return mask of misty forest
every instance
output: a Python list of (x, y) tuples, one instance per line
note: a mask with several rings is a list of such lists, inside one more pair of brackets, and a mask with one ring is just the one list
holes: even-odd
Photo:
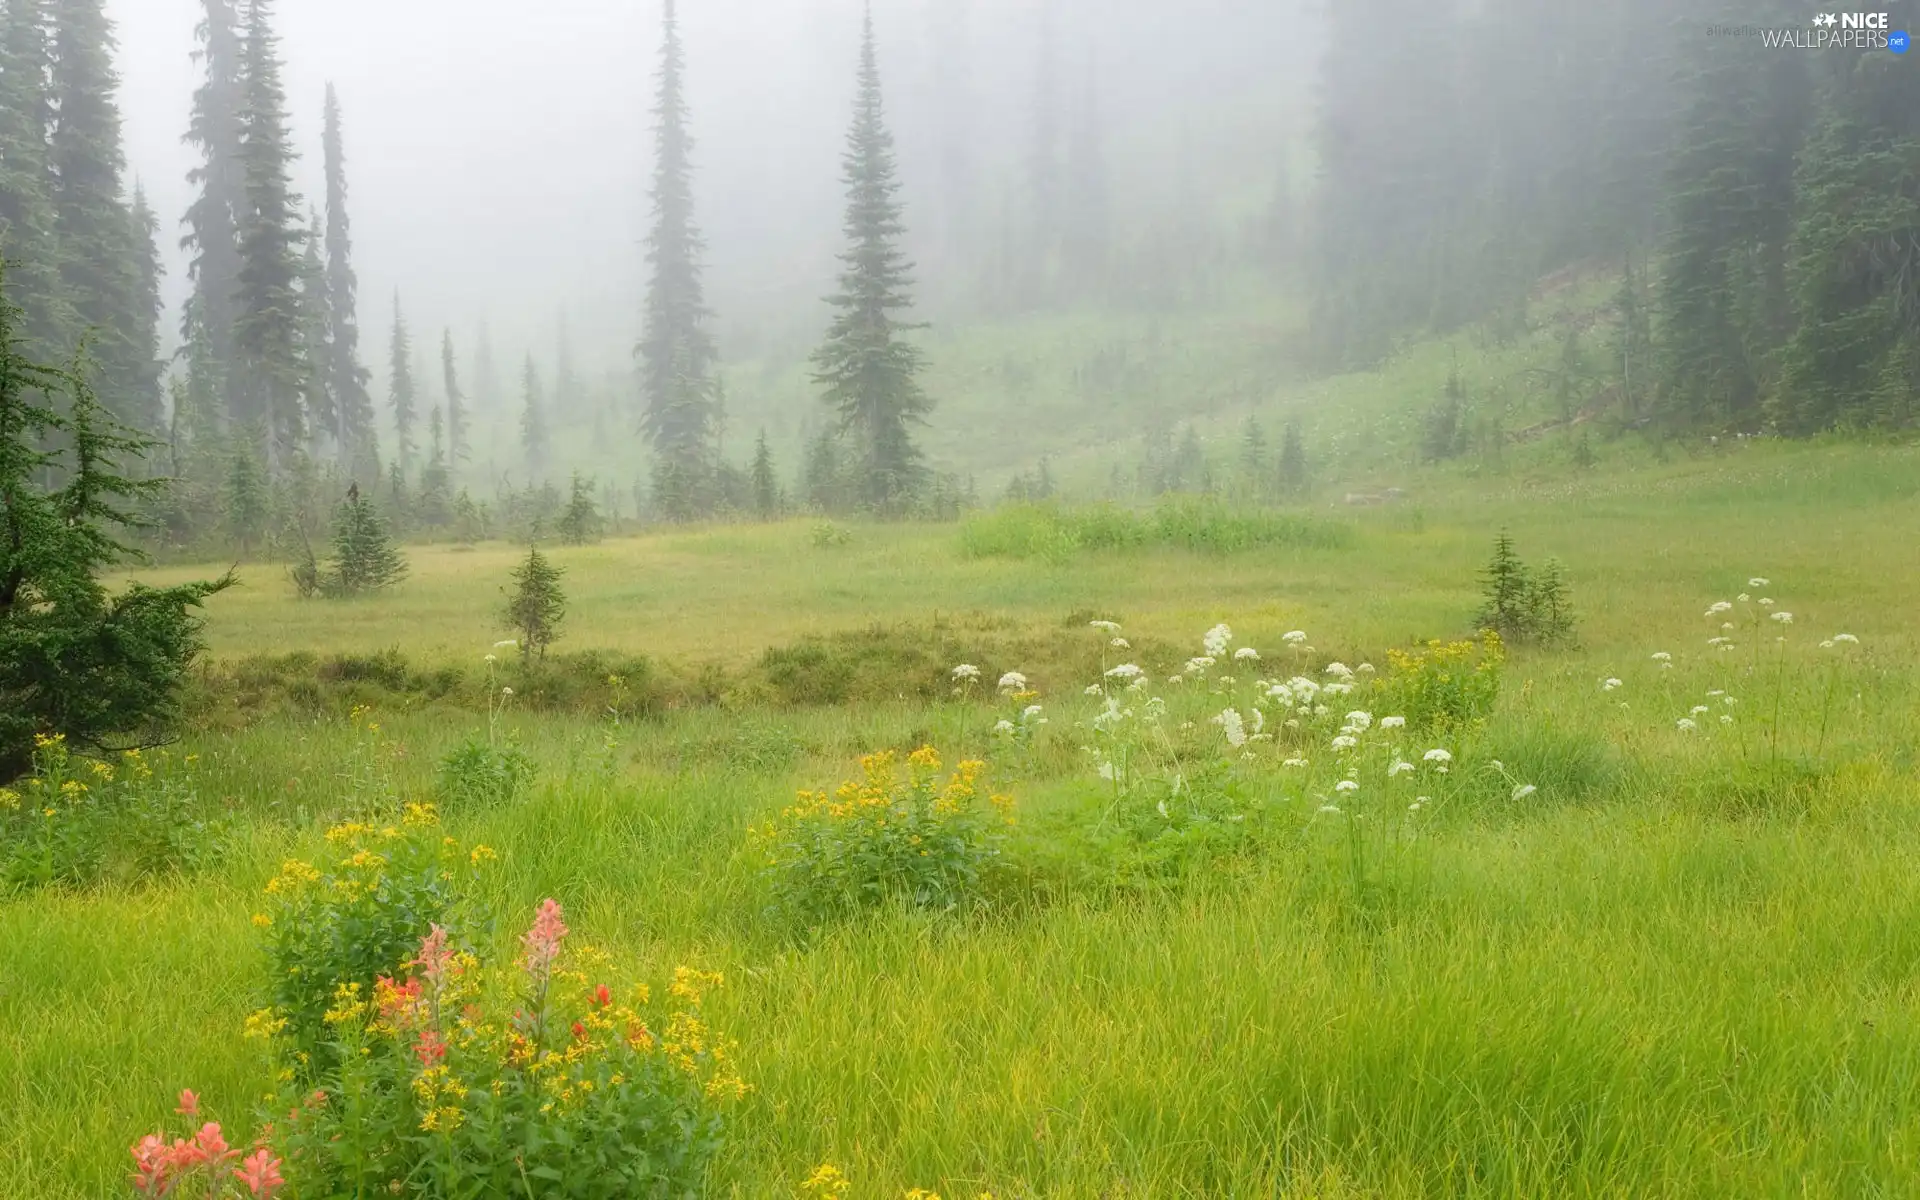
[(466, 0), (0, 0), (0, 1196), (193, 1198), (908, 1197), (1898, 1196), (1920, 1153), (1920, 639), (1920, 83), (1913, 0), (1858, 14), (1779, 0), (1142, 3), (1137, 0), (553, 0), (537, 12)]

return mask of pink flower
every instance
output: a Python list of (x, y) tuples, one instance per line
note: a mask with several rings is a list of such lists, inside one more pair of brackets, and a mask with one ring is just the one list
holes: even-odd
[(196, 1093), (189, 1089), (182, 1089), (179, 1098), (179, 1105), (175, 1112), (192, 1117), (199, 1115), (199, 1101)]
[(281, 1159), (271, 1157), (269, 1149), (261, 1148), (244, 1160), (241, 1168), (235, 1168), (232, 1174), (247, 1187), (251, 1195), (259, 1200), (270, 1200), (274, 1192), (286, 1182), (279, 1173)]
[(612, 998), (610, 990), (607, 985), (603, 984), (597, 987), (594, 998), (598, 1006), (603, 1008), (610, 1005)]
[(544, 973), (559, 955), (561, 941), (569, 931), (562, 918), (561, 906), (550, 897), (542, 905), (531, 928), (522, 941), (526, 948), (524, 964), (527, 970), (536, 974)]
[(231, 1149), (226, 1142), (220, 1124), (210, 1122), (205, 1124), (195, 1136), (193, 1146), (201, 1161), (216, 1163), (238, 1156), (238, 1151)]
[(444, 984), (455, 954), (447, 945), (447, 929), (435, 923), (429, 935), (422, 940), (419, 956), (406, 965), (420, 967), (427, 981), (437, 992)]
[(448, 1047), (438, 1030), (426, 1029), (421, 1032), (415, 1048), (416, 1055), (424, 1067), (431, 1067), (446, 1055)]
[(164, 1196), (171, 1186), (172, 1159), (167, 1144), (158, 1134), (148, 1134), (129, 1150), (135, 1162), (135, 1172), (130, 1178), (137, 1189), (147, 1196)]

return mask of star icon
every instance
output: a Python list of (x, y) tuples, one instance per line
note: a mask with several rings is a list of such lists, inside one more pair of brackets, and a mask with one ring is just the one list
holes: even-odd
[(1830, 28), (1838, 24), (1838, 18), (1833, 14), (1829, 13), (1819, 15), (1815, 17), (1813, 23), (1817, 26), (1826, 27)]

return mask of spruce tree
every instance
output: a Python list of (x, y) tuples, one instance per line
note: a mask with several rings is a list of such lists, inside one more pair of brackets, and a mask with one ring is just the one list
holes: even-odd
[(239, 555), (244, 558), (250, 556), (267, 528), (269, 517), (269, 484), (258, 460), (255, 444), (259, 439), (250, 434), (234, 438), (229, 453), (228, 469), (222, 499), (227, 530)]
[(187, 139), (199, 152), (201, 161), (187, 176), (199, 192), (186, 215), (187, 234), (182, 245), (192, 253), (188, 272), (193, 286), (183, 317), (183, 339), (189, 355), (189, 378), (196, 406), (224, 423), (234, 420), (238, 410), (233, 393), (234, 344), (240, 276), (239, 224), (247, 209), (245, 170), (242, 159), (242, 111), (245, 105), (241, 25), (236, 0), (201, 0), (203, 16), (197, 31), (206, 76), (195, 94)]
[(324, 234), (320, 216), (310, 212), (309, 227), (302, 254), (300, 276), (300, 325), (305, 384), (304, 391), (309, 434), (316, 446), (324, 442), (337, 450), (342, 434), (338, 399), (332, 388), (331, 318), (325, 264), (323, 256)]
[(650, 194), (654, 222), (647, 242), (651, 274), (645, 304), (644, 331), (638, 348), (644, 409), (642, 427), (654, 452), (654, 489), (657, 503), (668, 519), (685, 520), (705, 511), (714, 458), (714, 396), (711, 374), (716, 352), (704, 325), (707, 317), (699, 259), (703, 244), (692, 217), (691, 138), (684, 92), (685, 65), (674, 0), (664, 0), (662, 49), (655, 107), (657, 154)]
[(270, 470), (277, 472), (289, 455), (305, 441), (305, 397), (307, 370), (301, 344), (298, 250), (305, 235), (297, 219), (298, 199), (291, 186), (290, 164), (294, 154), (290, 142), (277, 38), (272, 29), (272, 0), (247, 0), (242, 62), (243, 102), (240, 114), (240, 158), (246, 199), (238, 223), (240, 261), (234, 334), (233, 387), (237, 413), (266, 430)]
[(159, 221), (148, 202), (143, 188), (136, 183), (129, 219), (129, 239), (134, 253), (135, 275), (133, 298), (129, 313), (132, 350), (129, 361), (137, 368), (128, 381), (136, 398), (133, 406), (159, 416), (163, 409), (163, 368), (159, 325), (164, 305), (162, 286), (164, 268), (158, 245)]
[(523, 404), (520, 422), (521, 443), (530, 476), (536, 479), (543, 477), (548, 467), (551, 446), (546, 408), (541, 381), (532, 356), (526, 358), (523, 377)]
[(408, 573), (407, 563), (394, 545), (389, 527), (356, 485), (350, 485), (347, 495), (336, 510), (333, 528), (332, 556), (322, 580), (322, 591), (332, 597), (352, 597), (385, 590), (401, 582)]
[(1278, 466), (1279, 483), (1282, 494), (1291, 499), (1301, 499), (1306, 495), (1308, 483), (1308, 466), (1301, 427), (1297, 418), (1290, 418), (1284, 428)]
[(372, 482), (380, 475), (375, 409), (368, 389), (371, 373), (360, 360), (357, 312), (357, 277), (352, 264), (352, 247), (341, 111), (334, 85), (327, 84), (323, 132), (323, 150), (326, 196), (326, 299), (329, 357), (325, 367), (328, 392), (334, 397), (338, 415), (340, 463), (350, 478)]
[[(119, 538), (143, 525), (138, 513), (152, 504), (166, 485), (162, 480), (133, 478), (136, 461), (157, 447), (151, 440), (116, 423), (102, 410), (85, 378), (39, 364), (22, 353), (20, 311), (12, 305), (0, 262), (0, 784), (9, 781), (29, 767), (35, 735), (63, 735), (78, 749), (103, 751), (118, 737), (152, 738), (176, 718), (179, 686), (202, 644), (194, 610), (233, 578), (157, 589), (136, 583), (118, 595), (110, 595), (98, 577), (115, 565), (141, 557)], [(50, 475), (65, 478), (61, 487), (49, 490), (41, 482)]]
[(533, 544), (526, 560), (511, 572), (512, 586), (503, 615), (505, 626), (516, 633), (523, 662), (543, 661), (548, 647), (561, 636), (560, 632), (566, 613), (567, 602), (561, 583), (565, 571), (556, 567)]
[(882, 515), (903, 515), (923, 480), (922, 456), (911, 431), (933, 407), (916, 378), (924, 365), (921, 353), (899, 335), (918, 326), (899, 323), (894, 314), (910, 306), (911, 265), (897, 243), (904, 232), (893, 139), (886, 127), (871, 8), (865, 15), (858, 77), (856, 109), (843, 162), (848, 199), (844, 228), (850, 246), (841, 256), (840, 291), (828, 301), (837, 310), (826, 341), (813, 358), (825, 402), (838, 415), (841, 428), (856, 435), (863, 458), (861, 488), (866, 506)]
[(556, 525), (556, 531), (565, 544), (578, 546), (598, 541), (604, 532), (604, 523), (594, 497), (595, 482), (576, 471), (572, 474), (569, 500)]
[(73, 322), (63, 287), (47, 133), (53, 121), (50, 76), (52, 61), (45, 0), (9, 0), (0, 14), (0, 251), (7, 259), (10, 294), (25, 310), (15, 330), (29, 353), (44, 360), (64, 359), (69, 352)]
[(139, 311), (140, 265), (130, 212), (123, 198), (124, 155), (120, 117), (115, 96), (119, 81), (113, 62), (114, 36), (102, 0), (53, 0), (54, 37), (51, 78), (54, 117), (49, 140), (56, 236), (65, 292), (78, 329), (90, 338), (90, 355), (98, 362), (99, 395), (118, 421), (148, 431), (159, 429), (159, 396), (141, 342), (146, 321)]
[(454, 469), (471, 459), (469, 421), (465, 397), (459, 383), (451, 329), (443, 330), (442, 357), (443, 384), (446, 395), (446, 414), (449, 467)]
[(445, 423), (440, 406), (436, 405), (429, 410), (429, 453), (421, 474), (418, 494), (415, 499), (412, 515), (418, 525), (433, 529), (443, 526), (451, 519), (452, 492), (446, 445)]
[(403, 478), (412, 466), (416, 449), (415, 435), (417, 396), (413, 373), (413, 348), (397, 291), (394, 298), (394, 320), (390, 336), (389, 357), (389, 398), (396, 434), (395, 465)]
[(779, 515), (780, 505), (779, 485), (765, 429), (758, 434), (751, 470), (751, 487), (754, 511), (757, 518), (763, 521), (773, 520)]

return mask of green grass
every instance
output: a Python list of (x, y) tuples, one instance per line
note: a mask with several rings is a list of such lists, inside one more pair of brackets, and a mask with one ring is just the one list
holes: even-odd
[[(647, 656), (666, 679), (722, 678), (621, 729), (610, 772), (595, 716), (527, 707), (508, 719), (544, 774), (522, 806), (454, 817), (455, 831), (501, 851), (487, 886), (503, 943), (543, 896), (559, 897), (575, 929), (644, 973), (688, 963), (728, 973), (713, 1022), (739, 1038), (751, 1094), (713, 1179), (715, 1195), (781, 1196), (823, 1160), (846, 1168), (861, 1199), (922, 1187), (996, 1197), (1905, 1195), (1920, 1154), (1920, 1035), (1911, 1019), (1920, 943), (1920, 648), (1911, 619), (1920, 578), (1920, 453), (1904, 448), (1751, 446), (1655, 466), (1484, 483), (1427, 475), (1406, 506), (1348, 514), (1349, 544), (1256, 546), (1228, 556), (1161, 545), (1042, 558), (972, 558), (957, 527), (855, 527), (849, 546), (814, 548), (806, 524), (690, 531), (556, 552), (576, 601), (565, 648)], [(1305, 817), (1165, 888), (1104, 888), (1082, 831), (1101, 807), (1073, 729), (1097, 653), (1084, 622), (1112, 616), (1156, 674), (1177, 667), (1216, 620), (1272, 655), (1287, 629), (1311, 630), (1319, 658), (1381, 661), (1388, 646), (1465, 632), (1493, 528), (1506, 525), (1526, 557), (1566, 561), (1582, 621), (1576, 650), (1515, 655), (1494, 721), (1475, 746), (1541, 788), (1525, 803), (1492, 792), (1437, 819), (1390, 890), (1356, 902), (1340, 855)], [(0, 1196), (115, 1195), (129, 1143), (167, 1116), (181, 1086), (245, 1126), (265, 1067), (239, 1025), (260, 1002), (263, 965), (247, 916), (282, 858), (314, 849), (349, 750), (344, 691), (308, 709), (279, 709), (192, 733), (209, 803), (231, 809), (243, 834), (225, 872), (133, 890), (0, 901)], [(1021, 804), (1025, 898), (978, 917), (943, 921), (892, 911), (800, 941), (763, 921), (745, 830), (873, 747), (983, 748), (994, 708), (942, 699), (937, 670), (972, 652), (990, 668), (1028, 670), (1054, 722), (1031, 758), (993, 751)], [(514, 550), (413, 550), (414, 576), (392, 597), (352, 605), (302, 604), (271, 568), (209, 605), (214, 656), (402, 652), (415, 672), (457, 667), (471, 687)], [(401, 787), (424, 788), (440, 755), (484, 721), (459, 689), (382, 709)], [(1772, 644), (1716, 656), (1703, 610), (1755, 574), (1795, 617), (1787, 672)], [(1739, 730), (1693, 738), (1673, 725), (1709, 687), (1740, 694)], [(1829, 685), (1815, 642), (1843, 629), (1863, 638), (1862, 656)], [(772, 661), (810, 663), (778, 691)]]

